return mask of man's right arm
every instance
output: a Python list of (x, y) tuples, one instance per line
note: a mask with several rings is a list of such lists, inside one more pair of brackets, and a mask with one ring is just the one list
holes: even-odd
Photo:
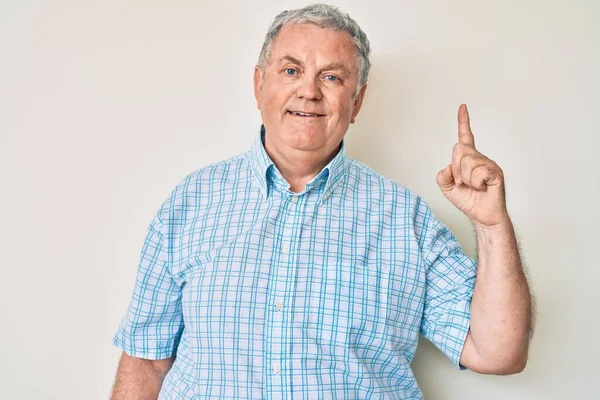
[(116, 378), (111, 397), (111, 400), (156, 400), (162, 386), (163, 380), (175, 360), (174, 356), (167, 359), (153, 360), (143, 359), (130, 356), (123, 351), (119, 364)]

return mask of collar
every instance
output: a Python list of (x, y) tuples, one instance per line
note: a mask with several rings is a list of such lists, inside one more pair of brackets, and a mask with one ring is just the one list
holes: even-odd
[[(261, 191), (266, 200), (269, 196), (270, 190), (274, 186), (279, 187), (285, 190), (289, 189), (289, 185), (285, 180), (267, 153), (264, 147), (264, 139), (266, 132), (264, 125), (261, 125), (260, 133), (256, 137), (252, 146), (248, 154), (250, 164)], [(344, 174), (347, 170), (351, 160), (346, 154), (346, 147), (343, 139), (339, 150), (335, 157), (307, 184), (304, 192), (308, 191), (323, 180), (325, 180), (324, 190), (321, 193), (321, 202), (324, 202), (331, 194)]]

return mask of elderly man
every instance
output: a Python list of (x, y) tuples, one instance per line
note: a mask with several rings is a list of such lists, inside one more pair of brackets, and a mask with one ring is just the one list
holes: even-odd
[(470, 219), (476, 230), (479, 255), (478, 265), (464, 254), (455, 238), (419, 196), (346, 155), (343, 138), (362, 106), (369, 68), (369, 44), (365, 34), (349, 16), (330, 6), (317, 5), (278, 14), (267, 35), (254, 74), (255, 97), (264, 122), (251, 149), (246, 153), (193, 172), (178, 184), (151, 222), (142, 251), (133, 298), (113, 340), (123, 351), (112, 399), (265, 398), (370, 398), (417, 399), (423, 397), (409, 366), (416, 350), (419, 333), (429, 339), (459, 367), (489, 374), (510, 374), (522, 371), (526, 363), (530, 330), (531, 300), (505, 202), (503, 170), (476, 149), (465, 105), (458, 110), (458, 142), (453, 149), (452, 163), (437, 174), (437, 181), (444, 195)]

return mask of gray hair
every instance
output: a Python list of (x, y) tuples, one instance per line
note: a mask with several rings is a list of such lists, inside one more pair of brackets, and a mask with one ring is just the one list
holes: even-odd
[(370, 50), (370, 45), (366, 35), (352, 18), (346, 13), (341, 12), (337, 7), (324, 4), (313, 4), (300, 9), (288, 10), (282, 12), (276, 16), (267, 33), (259, 56), (258, 64), (261, 70), (261, 76), (269, 60), (273, 42), (284, 25), (292, 25), (304, 23), (314, 24), (319, 27), (331, 29), (348, 33), (354, 42), (357, 52), (357, 66), (358, 84), (356, 94), (367, 82), (369, 71), (371, 65), (369, 60)]

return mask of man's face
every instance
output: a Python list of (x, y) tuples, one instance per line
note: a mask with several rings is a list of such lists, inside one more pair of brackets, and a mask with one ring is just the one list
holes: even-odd
[(283, 27), (273, 43), (269, 60), (261, 79), (260, 68), (256, 68), (254, 76), (254, 88), (257, 105), (267, 132), (267, 150), (272, 149), (281, 155), (293, 157), (299, 155), (298, 151), (306, 151), (317, 157), (326, 157), (336, 151), (350, 124), (359, 112), (366, 86), (354, 97), (358, 82), (356, 63), (357, 59), (357, 52), (349, 34), (321, 28), (311, 24), (299, 24)]

